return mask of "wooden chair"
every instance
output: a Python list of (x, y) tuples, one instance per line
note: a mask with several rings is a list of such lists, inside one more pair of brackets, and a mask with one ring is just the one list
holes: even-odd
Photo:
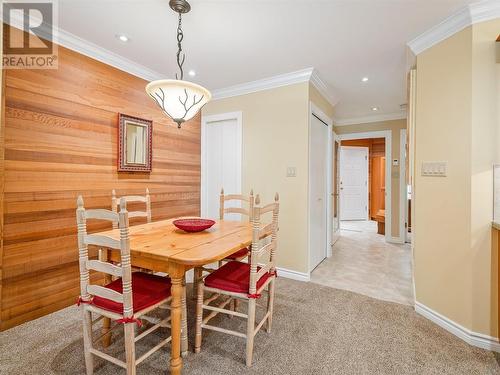
[[(222, 187), (220, 195), (220, 201), (219, 216), (220, 220), (224, 220), (225, 214), (235, 213), (236, 214), (241, 214), (247, 217), (250, 222), (254, 205), (254, 194), (252, 189), (249, 196), (239, 195), (234, 194), (226, 195), (224, 194), (224, 190)], [(219, 262), (218, 266), (221, 267), (225, 262), (233, 260), (241, 261), (248, 257), (250, 251), (248, 247), (245, 247), (235, 252)], [(198, 288), (198, 282), (204, 272), (210, 273), (214, 270), (206, 267), (204, 267), (194, 269), (193, 288), (193, 299), (196, 299), (196, 292)], [(248, 209), (240, 207), (227, 207), (226, 202), (230, 201), (240, 201), (248, 204)], [(234, 301), (233, 309), (237, 309), (237, 301)]]
[[(241, 337), (246, 339), (246, 364), (249, 368), (252, 362), (253, 346), (254, 337), (263, 325), (267, 322), (267, 332), (271, 331), (276, 273), (275, 264), (275, 255), (277, 248), (277, 239), (279, 204), (279, 198), (277, 193), (274, 202), (260, 208), (260, 199), (258, 194), (253, 211), (252, 224), (253, 228), (251, 254), (249, 263), (237, 261), (230, 261), (201, 280), (198, 286), (196, 316), (195, 352), (200, 353), (202, 338), (202, 329), (208, 329)], [(218, 312), (247, 319), (247, 328), (246, 333), (242, 333), (207, 324)], [(268, 291), (267, 310), (262, 320), (255, 327), (256, 301), (264, 291)], [(248, 310), (246, 314), (224, 308), (234, 299), (246, 300), (248, 304)], [(272, 211), (272, 222), (261, 227), (261, 215)], [(213, 294), (204, 300), (204, 292), (211, 292)], [(210, 310), (209, 314), (204, 318), (203, 310)], [(216, 305), (209, 305), (215, 301)]]
[[(150, 192), (148, 188), (146, 188), (146, 196), (133, 195), (129, 196), (123, 196), (117, 199), (116, 193), (114, 189), (112, 191), (112, 212), (118, 212), (118, 205), (122, 198), (128, 203), (141, 202), (145, 203), (145, 211), (133, 211), (129, 212), (129, 218), (138, 217), (145, 217), (148, 223), (152, 221)], [(118, 223), (113, 223), (113, 228), (118, 228)]]
[[(252, 218), (252, 214), (254, 205), (254, 197), (252, 189), (249, 196), (239, 195), (234, 194), (226, 195), (224, 194), (224, 190), (222, 187), (220, 195), (220, 205), (219, 216), (220, 220), (224, 220), (225, 214), (235, 213), (236, 214), (241, 214), (247, 217), (247, 220), (251, 222)], [(235, 260), (240, 261), (244, 259), (248, 256), (250, 250), (245, 247), (230, 255), (224, 259), (224, 261)], [(240, 207), (226, 207), (226, 202), (230, 201), (239, 201), (243, 203), (246, 202), (248, 205), (248, 209)]]
[[(140, 202), (145, 203), (145, 211), (132, 211), (128, 212), (128, 218), (139, 217), (145, 217), (148, 224), (152, 221), (151, 202), (149, 189), (147, 187), (145, 196), (132, 195), (128, 196), (117, 197), (115, 189), (112, 190), (112, 203), (111, 207), (113, 212), (118, 212), (119, 203), (121, 199), (125, 199), (126, 203), (133, 203)], [(99, 253), (99, 260), (103, 261), (107, 261), (105, 254), (101, 250)], [(153, 272), (149, 270), (132, 267), (132, 271), (140, 271), (152, 273)], [(116, 229), (120, 226), (118, 222), (113, 222), (112, 224), (114, 229)]]
[[(142, 323), (140, 319), (146, 319), (145, 314), (162, 305), (169, 303), (171, 299), (171, 283), (169, 278), (138, 272), (132, 274), (129, 238), (129, 221), (125, 197), (120, 200), (120, 213), (102, 209), (85, 210), (82, 197), (78, 196), (76, 213), (77, 219), (81, 294), (78, 303), (81, 308), (83, 319), (83, 333), (86, 370), (87, 375), (93, 374), (93, 355), (97, 356), (126, 369), (128, 375), (135, 375), (137, 365), (172, 340), (170, 336), (166, 338), (142, 356), (136, 359), (135, 343), (150, 333), (163, 326), (167, 326), (170, 319), (169, 315), (141, 332), (136, 337), (135, 330), (135, 323), (140, 327)], [(124, 325), (125, 354), (126, 362), (122, 361), (94, 348), (92, 343), (103, 337), (105, 333), (93, 341), (92, 334), (92, 323), (103, 318), (109, 318), (117, 323), (113, 328)], [(107, 236), (87, 234), (87, 219), (105, 220), (119, 223), (120, 233), (120, 241)], [(90, 260), (88, 256), (88, 245), (93, 245), (120, 251), (121, 261), (119, 266), (97, 260)], [(89, 284), (89, 270), (97, 271), (119, 278), (104, 286)], [(92, 322), (92, 313), (101, 316)], [(155, 321), (150, 316), (147, 321)]]

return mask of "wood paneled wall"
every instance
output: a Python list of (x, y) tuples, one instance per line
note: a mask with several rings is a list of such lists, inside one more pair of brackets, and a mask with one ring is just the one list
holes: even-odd
[(369, 151), (369, 184), (370, 188), (369, 193), (369, 217), (373, 220), (379, 209), (385, 209), (385, 138), (371, 138), (367, 139), (342, 140), (341, 146), (349, 146), (368, 147)]
[[(73, 304), (79, 294), (79, 287), (75, 211), (77, 194), (83, 194), (87, 208), (111, 207), (111, 189), (116, 189), (117, 194), (144, 194), (147, 186), (151, 191), (153, 220), (184, 215), (200, 215), (200, 116), (183, 125), (180, 130), (157, 109), (144, 90), (146, 81), (65, 48), (59, 48), (59, 68), (55, 70), (5, 70), (5, 186), (3, 216), (4, 226), (1, 266), (1, 312), (0, 329), (5, 329)], [(119, 112), (153, 120), (153, 169), (151, 173), (117, 173), (117, 125)]]

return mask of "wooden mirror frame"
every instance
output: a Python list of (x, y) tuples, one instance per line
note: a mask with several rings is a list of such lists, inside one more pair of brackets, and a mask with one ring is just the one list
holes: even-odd
[[(119, 113), (118, 130), (118, 171), (136, 172), (152, 172), (152, 137), (153, 125), (152, 121), (131, 116)], [(146, 142), (146, 158), (145, 156), (146, 163), (142, 164), (128, 163), (126, 156), (126, 122), (134, 122), (143, 126), (147, 129)]]

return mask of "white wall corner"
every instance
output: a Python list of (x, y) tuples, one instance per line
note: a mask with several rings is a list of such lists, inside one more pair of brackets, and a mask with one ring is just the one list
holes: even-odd
[(415, 311), (436, 324), (464, 341), (470, 345), (483, 349), (498, 352), (500, 353), (500, 344), (498, 338), (474, 332), (466, 328), (415, 300)]
[(500, 2), (497, 0), (483, 0), (464, 7), (455, 13), (407, 43), (410, 49), (417, 55), (438, 43), (446, 39), (459, 32), (467, 27), (477, 23), (486, 21), (500, 17)]

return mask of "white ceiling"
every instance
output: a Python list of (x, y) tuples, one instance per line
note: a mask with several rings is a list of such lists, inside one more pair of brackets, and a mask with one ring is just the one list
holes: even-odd
[[(388, 115), (400, 112), (400, 104), (405, 103), (407, 53), (405, 44), (473, 0), (211, 0), (191, 0), (192, 11), (183, 17), (184, 42), (182, 47), (186, 53), (185, 71), (193, 68), (198, 74), (192, 80), (213, 90), (311, 67), (316, 68), (321, 78), (340, 101), (336, 107), (336, 119), (343, 120), (374, 115), (371, 107), (379, 107), (378, 115)], [(169, 9), (168, 0), (59, 0), (59, 27), (73, 34), (170, 78), (176, 74), (176, 39), (177, 15)], [(121, 43), (115, 34), (126, 34), (131, 40), (127, 43)], [(367, 83), (360, 82), (363, 76), (370, 77)]]

